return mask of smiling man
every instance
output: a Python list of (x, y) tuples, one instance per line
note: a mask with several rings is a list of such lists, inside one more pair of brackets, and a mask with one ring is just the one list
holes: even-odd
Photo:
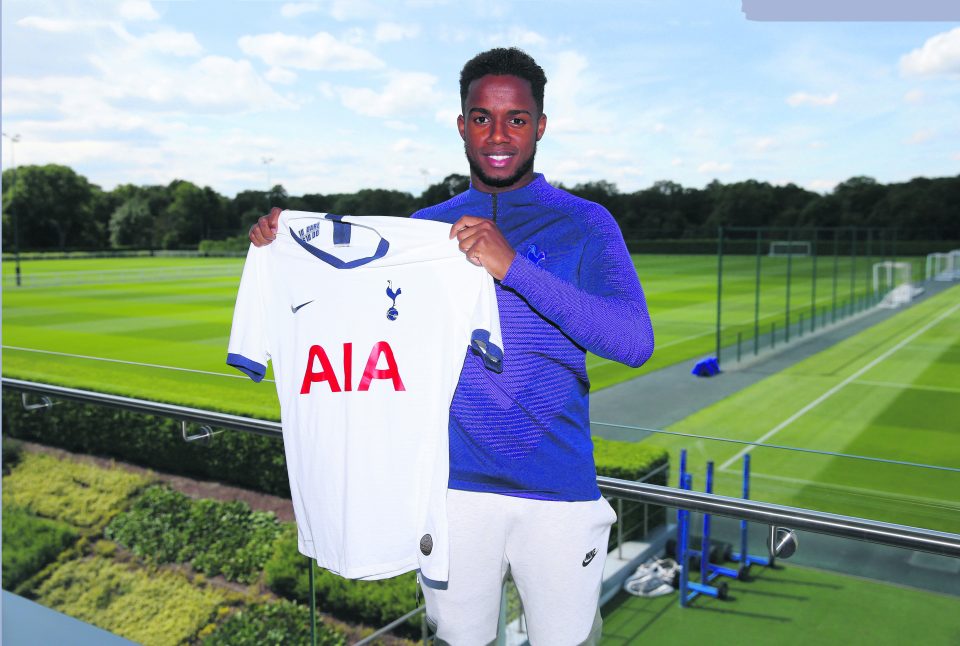
[(463, 67), (460, 84), (462, 114), (457, 120), (472, 178), (469, 190), (444, 203), (415, 213), (412, 217), (452, 222), (451, 232), (470, 261), (484, 267), (495, 279), (504, 345), (503, 373), (492, 374), (473, 356), (467, 355), (450, 412), (451, 469), (448, 496), (451, 553), (448, 585), (423, 581), (428, 618), (437, 625), (438, 638), (451, 644), (486, 644), (495, 638), (502, 580), (509, 569), (521, 595), (531, 644), (560, 645), (594, 642), (600, 634), (598, 603), (609, 530), (615, 515), (598, 490), (591, 443), (585, 350), (636, 367), (647, 361), (653, 351), (653, 334), (642, 290), (617, 224), (604, 208), (553, 187), (533, 169), (537, 145), (547, 128), (544, 100), (545, 73), (531, 57), (516, 48), (482, 52)]
[[(522, 50), (497, 48), (480, 54), (463, 66), (460, 83), (462, 113), (457, 122), (471, 173), (470, 189), (442, 204), (416, 212), (413, 217), (447, 222), (468, 260), (485, 268), (495, 279), (504, 351), (501, 374), (485, 370), (482, 357), (467, 351), (449, 415), (450, 465), (447, 500), (450, 553), (448, 582), (432, 582), (421, 575), (429, 620), (436, 625), (438, 641), (459, 646), (486, 644), (495, 640), (503, 580), (509, 571), (521, 594), (529, 639), (534, 646), (557, 646), (592, 643), (600, 637), (599, 597), (609, 530), (616, 516), (597, 488), (589, 419), (589, 383), (585, 363), (586, 351), (635, 367), (647, 361), (653, 350), (653, 333), (641, 286), (617, 224), (604, 208), (553, 187), (534, 170), (535, 152), (548, 124), (543, 108), (546, 77), (541, 67)], [(279, 208), (252, 227), (249, 238), (259, 246), (273, 240)]]

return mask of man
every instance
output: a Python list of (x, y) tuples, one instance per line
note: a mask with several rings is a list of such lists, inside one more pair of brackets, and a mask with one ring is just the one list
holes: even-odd
[[(502, 581), (509, 570), (522, 598), (530, 641), (535, 646), (589, 643), (600, 637), (598, 603), (609, 528), (616, 517), (598, 490), (590, 436), (586, 351), (636, 367), (647, 361), (653, 351), (653, 334), (641, 286), (615, 220), (604, 208), (552, 187), (533, 169), (537, 144), (546, 130), (547, 118), (543, 111), (544, 72), (531, 57), (516, 48), (498, 48), (480, 54), (463, 66), (460, 82), (462, 113), (457, 120), (472, 178), (469, 190), (441, 204), (415, 213), (412, 217), (447, 221), (468, 261), (484, 267), (496, 280), (504, 350), (503, 373), (487, 372), (476, 356), (467, 353), (450, 411), (450, 471), (448, 501), (450, 552), (449, 582), (422, 580), (428, 618), (436, 624), (438, 640), (457, 646), (489, 643), (495, 639)], [(249, 238), (257, 245), (270, 243), (279, 209), (252, 227)]]

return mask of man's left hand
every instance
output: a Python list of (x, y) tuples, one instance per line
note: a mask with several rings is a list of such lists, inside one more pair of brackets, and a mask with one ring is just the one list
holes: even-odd
[(496, 280), (502, 280), (507, 272), (516, 255), (514, 250), (502, 235), (495, 223), (488, 219), (474, 216), (463, 216), (452, 225), (449, 238), (457, 237), (459, 246), (471, 263), (484, 267)]

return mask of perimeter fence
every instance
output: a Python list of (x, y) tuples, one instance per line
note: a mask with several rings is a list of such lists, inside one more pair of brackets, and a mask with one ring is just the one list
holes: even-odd
[[(717, 261), (716, 355), (719, 362), (737, 360), (794, 340), (869, 309), (878, 304), (900, 281), (917, 282), (924, 280), (926, 254), (952, 245), (950, 241), (900, 241), (897, 229), (842, 227), (792, 228), (762, 227), (720, 227), (715, 250)], [(907, 263), (908, 269), (896, 276), (885, 270), (877, 271), (874, 265)]]

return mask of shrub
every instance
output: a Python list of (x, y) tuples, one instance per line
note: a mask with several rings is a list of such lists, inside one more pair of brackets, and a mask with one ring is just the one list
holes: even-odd
[(12, 590), (20, 583), (38, 572), (78, 538), (78, 532), (64, 523), (38, 518), (23, 510), (4, 506), (2, 536), (3, 543), (2, 558), (2, 584), (4, 589)]
[(10, 471), (20, 460), (22, 452), (22, 443), (4, 436), (2, 440), (2, 471), (3, 475), (7, 475)]
[[(319, 568), (314, 571), (318, 608), (342, 618), (380, 627), (416, 608), (417, 584), (415, 574), (411, 572), (393, 578), (373, 581), (349, 580)], [(310, 560), (298, 552), (296, 526), (287, 522), (281, 535), (275, 543), (273, 553), (264, 568), (265, 583), (273, 590), (280, 595), (309, 604), (309, 576)], [(410, 621), (409, 628), (419, 630), (419, 619)]]
[(18, 393), (4, 391), (3, 396), (3, 411), (2, 420), (4, 431), (13, 437), (30, 440), (76, 452), (114, 457), (132, 463), (167, 472), (233, 484), (271, 494), (289, 497), (290, 493), (282, 443), (279, 439), (241, 432), (229, 432), (218, 434), (213, 444), (185, 443), (182, 438), (180, 421), (65, 401), (40, 414), (23, 410)]
[[(669, 455), (665, 449), (632, 442), (617, 441), (594, 437), (594, 454), (598, 475), (633, 481), (644, 479), (646, 483), (664, 485), (668, 483), (669, 469), (665, 468), (651, 476), (648, 475), (669, 464)], [(644, 532), (644, 527), (652, 528), (663, 522), (666, 517), (666, 511), (664, 507), (629, 501), (624, 501), (618, 505), (614, 501), (614, 507), (618, 512), (618, 521), (625, 541), (642, 537)], [(616, 523), (611, 531), (607, 549), (612, 549), (618, 537), (617, 527)]]
[(227, 594), (216, 589), (195, 587), (182, 576), (171, 572), (147, 571), (101, 558), (72, 560), (59, 567), (36, 590), (36, 602), (140, 643), (159, 646), (189, 643), (201, 628), (216, 616), (218, 608), (232, 602)]
[[(308, 608), (289, 601), (282, 600), (275, 603), (264, 603), (251, 605), (233, 614), (213, 632), (201, 641), (202, 646), (283, 646), (289, 644), (310, 644), (311, 622)], [(338, 631), (318, 622), (317, 629), (317, 643), (321, 646), (342, 646), (345, 642), (343, 635)]]
[(77, 527), (88, 528), (100, 528), (124, 507), (131, 496), (149, 482), (149, 478), (117, 469), (104, 469), (91, 464), (60, 459), (43, 454), (25, 453), (20, 462), (3, 480), (2, 505), (23, 508), (39, 516), (61, 520)]
[(222, 574), (228, 579), (245, 583), (256, 581), (264, 564), (271, 553), (272, 544), (281, 529), (273, 513), (252, 511), (247, 504), (239, 501), (221, 502), (210, 500), (194, 500), (164, 486), (149, 487), (133, 504), (130, 510), (116, 517), (106, 529), (105, 535), (130, 549), (137, 555), (153, 563), (184, 562), (208, 576)]

